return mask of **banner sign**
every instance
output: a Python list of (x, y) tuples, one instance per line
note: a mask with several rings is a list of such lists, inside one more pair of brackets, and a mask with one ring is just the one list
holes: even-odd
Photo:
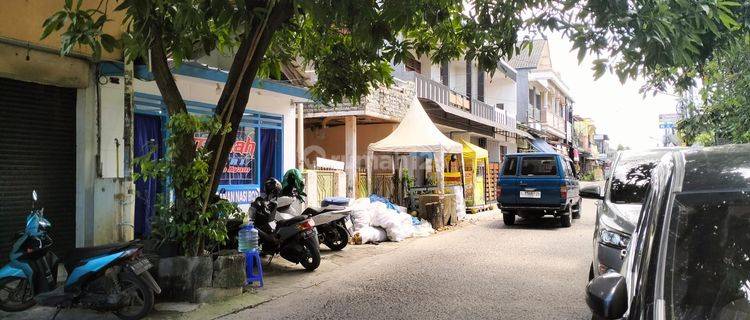
[[(256, 129), (249, 127), (242, 127), (238, 130), (236, 139), (229, 154), (227, 163), (225, 167), (219, 183), (218, 193), (221, 197), (240, 204), (252, 202), (258, 194), (260, 190), (249, 185), (258, 185), (257, 178), (256, 157), (258, 151), (256, 141)], [(204, 133), (196, 133), (194, 139), (198, 148), (202, 147), (207, 143), (208, 134)]]

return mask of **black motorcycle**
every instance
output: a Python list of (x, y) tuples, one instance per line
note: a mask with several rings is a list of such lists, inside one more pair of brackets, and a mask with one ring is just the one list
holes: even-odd
[[(322, 207), (308, 207), (302, 211), (301, 215), (311, 217), (315, 223), (318, 234), (319, 243), (325, 244), (329, 248), (334, 251), (339, 251), (346, 247), (350, 238), (349, 230), (346, 224), (350, 223), (350, 210), (346, 207), (334, 205), (330, 205)], [(300, 207), (305, 200), (304, 194), (301, 190), (297, 190), (292, 184), (287, 184), (291, 187), (284, 188), (281, 193), (281, 197), (277, 198), (277, 218), (282, 219), (286, 219), (300, 215), (295, 207)]]
[(264, 185), (265, 195), (257, 197), (251, 204), (249, 217), (253, 222), (259, 233), (259, 242), (262, 255), (272, 255), (279, 254), (288, 261), (301, 264), (307, 271), (314, 271), (320, 264), (320, 257), (318, 237), (314, 221), (303, 215), (292, 217), (288, 219), (276, 219), (277, 199), (282, 186), (276, 179), (268, 179)]

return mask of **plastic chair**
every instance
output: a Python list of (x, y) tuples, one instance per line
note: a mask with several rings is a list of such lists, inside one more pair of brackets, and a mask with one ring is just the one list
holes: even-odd
[(263, 275), (262, 264), (260, 254), (257, 250), (255, 251), (247, 252), (243, 252), (246, 258), (246, 277), (247, 275), (246, 286), (254, 282), (259, 282), (259, 287), (263, 287)]

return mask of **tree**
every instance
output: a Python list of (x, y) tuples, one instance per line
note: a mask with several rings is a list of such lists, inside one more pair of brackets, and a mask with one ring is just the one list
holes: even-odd
[[(415, 55), (427, 54), (435, 63), (461, 57), (477, 61), (482, 70), (492, 73), (501, 59), (510, 57), (521, 48), (530, 48), (529, 36), (519, 43), (519, 30), (532, 35), (549, 30), (561, 30), (573, 40), (581, 57), (587, 53), (608, 54), (613, 61), (614, 69), (622, 78), (635, 77), (639, 72), (654, 73), (654, 79), (669, 80), (656, 71), (699, 64), (709, 56), (715, 43), (727, 29), (740, 29), (732, 11), (738, 4), (730, 1), (706, 2), (694, 0), (655, 1), (563, 0), (531, 0), (509, 1), (485, 0), (383, 0), (379, 1), (343, 0), (119, 0), (115, 9), (109, 8), (109, 0), (101, 0), (97, 8), (84, 8), (81, 1), (66, 0), (63, 9), (45, 20), (43, 37), (63, 29), (61, 53), (66, 54), (76, 45), (89, 46), (95, 54), (122, 45), (126, 60), (148, 60), (170, 117), (187, 112), (185, 103), (175, 83), (170, 62), (177, 66), (185, 60), (195, 59), (214, 50), (234, 53), (234, 59), (214, 114), (215, 119), (230, 129), (209, 136), (206, 147), (211, 182), (200, 206), (205, 212), (211, 194), (215, 192), (256, 77), (280, 72), (280, 63), (298, 57), (315, 68), (319, 80), (311, 90), (324, 103), (338, 103), (346, 99), (356, 102), (374, 87), (392, 84), (391, 63), (398, 63)], [(185, 132), (175, 142), (175, 165), (187, 167), (196, 155), (192, 133)], [(101, 32), (112, 10), (125, 11), (125, 20), (121, 22), (126, 32), (121, 40)], [(173, 183), (176, 202), (191, 202), (180, 204), (191, 208), (195, 203), (182, 196), (191, 185)], [(598, 76), (604, 71), (607, 59), (599, 59), (594, 68)]]
[(709, 145), (729, 143), (750, 143), (750, 67), (748, 63), (750, 59), (750, 40), (737, 41), (733, 46), (717, 55), (706, 64), (702, 87), (699, 92), (699, 97), (696, 101), (688, 98), (682, 101), (688, 114), (686, 118), (678, 122), (678, 131), (682, 139), (688, 144), (698, 143), (704, 145)]

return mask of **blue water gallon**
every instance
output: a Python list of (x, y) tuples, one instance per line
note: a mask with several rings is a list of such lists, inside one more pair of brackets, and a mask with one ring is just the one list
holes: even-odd
[(243, 252), (254, 252), (258, 251), (259, 244), (259, 235), (257, 230), (252, 223), (250, 223), (241, 227), (238, 233), (238, 251)]

